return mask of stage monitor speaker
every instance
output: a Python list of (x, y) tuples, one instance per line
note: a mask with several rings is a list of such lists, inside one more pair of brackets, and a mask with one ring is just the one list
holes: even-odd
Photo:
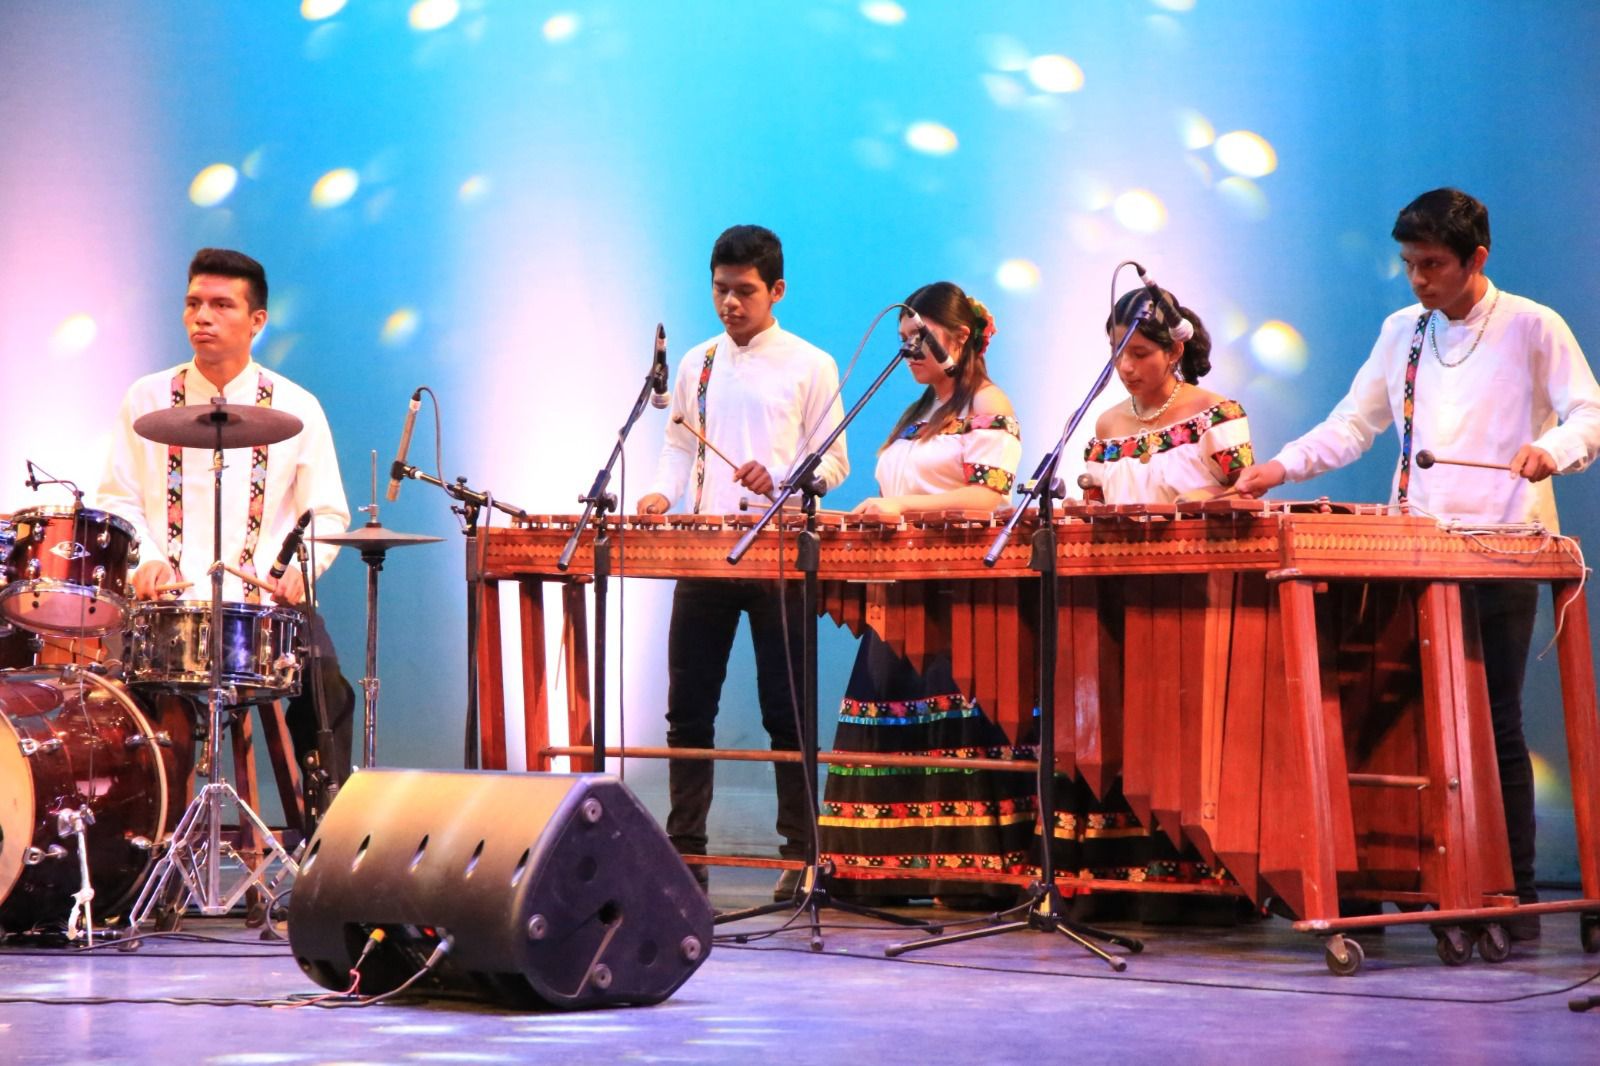
[(490, 1000), (518, 1007), (583, 1008), (661, 1002), (695, 971), (710, 950), (714, 915), (708, 901), (658, 825), (624, 784), (611, 775), (362, 769), (343, 786), (310, 844), (292, 892), (288, 933), (295, 960), (314, 981), (328, 989), (346, 989), (361, 952), (377, 929), (382, 937), (359, 967), (361, 994), (393, 991), (417, 973), (446, 937), (449, 952), (413, 987), (422, 993)]

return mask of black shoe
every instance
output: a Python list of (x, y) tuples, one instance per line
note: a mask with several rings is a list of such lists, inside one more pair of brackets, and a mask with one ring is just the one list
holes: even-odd
[(773, 898), (775, 902), (789, 902), (794, 900), (798, 894), (804, 872), (803, 868), (790, 868), (782, 871), (774, 887)]

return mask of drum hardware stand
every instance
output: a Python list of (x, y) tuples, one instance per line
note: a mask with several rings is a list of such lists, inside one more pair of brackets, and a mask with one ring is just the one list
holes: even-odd
[(94, 929), (92, 904), (95, 894), (91, 881), (87, 852), (86, 829), (95, 822), (91, 808), (87, 804), (78, 808), (66, 808), (56, 812), (58, 837), (75, 836), (79, 862), (80, 888), (72, 895), (73, 903), (69, 913), (66, 928), (67, 939), (72, 942), (83, 936), (87, 947), (94, 947)]
[(817, 785), (819, 744), (817, 694), (817, 647), (820, 552), (820, 538), (817, 532), (816, 503), (825, 490), (815, 473), (829, 449), (891, 375), (908, 350), (902, 347), (827, 437), (795, 466), (768, 508), (727, 554), (728, 564), (737, 566), (759, 535), (798, 490), (806, 527), (797, 536), (796, 567), (802, 574), (802, 627), (801, 754), (811, 815), (809, 852), (795, 900), (718, 913), (714, 921), (719, 924), (785, 911), (805, 913), (809, 919), (811, 950), (823, 951), (820, 911), (830, 908), (861, 917), (935, 933), (942, 931), (942, 925), (832, 897), (826, 885), (833, 869), (821, 859)]
[[(367, 566), (365, 674), (359, 683), (363, 693), (364, 716), (361, 767), (372, 768), (376, 765), (376, 738), (377, 704), (380, 686), (378, 674), (379, 576), (388, 551), (398, 547), (426, 543), (440, 542), (442, 538), (388, 530), (380, 524), (377, 498), (376, 454), (373, 452), (372, 503), (358, 509), (368, 515), (367, 523), (355, 531), (321, 537), (320, 543), (360, 549), (362, 562)], [(327, 728), (324, 713), (319, 711), (322, 728)], [(437, 481), (417, 472), (420, 480)], [(321, 672), (319, 667), (316, 682), (321, 686)]]
[[(391, 477), (397, 479), (414, 479), (433, 485), (459, 504), (451, 509), (461, 518), (463, 532), (467, 539), (469, 561), (476, 559), (478, 522), (483, 508), (498, 510), (517, 520), (525, 520), (528, 516), (525, 510), (496, 499), (492, 494), (471, 489), (464, 475), (450, 483), (397, 460), (391, 467)], [(477, 769), (479, 764), (477, 736), (479, 726), (477, 668), (477, 646), (479, 638), (478, 611), (478, 592), (482, 581), (473, 563), (469, 568), (466, 720), (464, 736), (464, 768)], [(422, 543), (440, 539), (431, 537), (419, 539), (414, 535), (396, 533), (391, 536), (402, 538), (404, 543)], [(323, 538), (323, 543), (333, 543), (332, 538)], [(375, 633), (369, 632), (369, 639), (375, 640)]]
[[(163, 855), (152, 869), (129, 916), (128, 937), (137, 936), (140, 926), (178, 880), (182, 886), (179, 909), (193, 903), (205, 916), (225, 916), (251, 889), (259, 886), (268, 897), (269, 914), (283, 877), (297, 875), (300, 868), (260, 816), (242, 798), (221, 772), (220, 739), (224, 710), (238, 700), (235, 690), (223, 686), (224, 628), (222, 624), (222, 484), (224, 448), (271, 444), (291, 437), (303, 428), (301, 421), (282, 412), (274, 412), (265, 420), (258, 408), (230, 408), (219, 394), (211, 400), (211, 408), (186, 429), (213, 428), (213, 560), (208, 572), (212, 587), (210, 621), (211, 685), (208, 691), (208, 733), (202, 761), (208, 779), (185, 811)], [(241, 834), (247, 818), (264, 843), (263, 854), (251, 865), (222, 835), (222, 807), (225, 802), (233, 804), (239, 815)], [(245, 865), (245, 876), (224, 893), (221, 866), (225, 856)], [(135, 422), (136, 433), (146, 418), (152, 435), (162, 421), (177, 417), (188, 408), (180, 407), (147, 415)], [(228, 427), (243, 427), (225, 441)], [(183, 445), (191, 436), (164, 442)]]
[(1017, 906), (995, 914), (990, 924), (978, 928), (891, 945), (884, 951), (890, 958), (924, 948), (978, 939), (1021, 930), (1059, 934), (1108, 964), (1116, 973), (1126, 970), (1126, 961), (1102, 949), (1095, 941), (1112, 944), (1136, 954), (1144, 950), (1141, 940), (1104, 931), (1066, 917), (1066, 903), (1057, 885), (1053, 853), (1055, 766), (1055, 682), (1060, 590), (1054, 501), (1065, 494), (1055, 474), (1065, 447), (1095, 399), (1106, 388), (1121, 353), (1152, 309), (1146, 300), (1079, 407), (1069, 419), (1056, 445), (1044, 458), (1025, 487), (1011, 517), (982, 559), (987, 567), (995, 566), (1031, 499), (1037, 501), (1038, 527), (1031, 540), (1030, 568), (1040, 574), (1039, 619), (1037, 630), (1038, 694), (1038, 769), (1036, 781), (1037, 818), (1040, 829), (1040, 877), (1027, 887), (1027, 898)]
[(607, 596), (612, 557), (607, 515), (618, 508), (617, 497), (607, 491), (613, 468), (622, 455), (628, 436), (653, 394), (665, 397), (669, 384), (664, 327), (658, 323), (656, 334), (656, 357), (625, 422), (618, 432), (608, 460), (598, 472), (588, 492), (577, 499), (585, 508), (558, 558), (556, 568), (563, 573), (568, 570), (584, 533), (593, 517), (595, 530), (592, 546), (593, 560), (594, 638), (593, 697), (591, 707), (591, 772), (604, 773), (606, 760), (607, 650)]

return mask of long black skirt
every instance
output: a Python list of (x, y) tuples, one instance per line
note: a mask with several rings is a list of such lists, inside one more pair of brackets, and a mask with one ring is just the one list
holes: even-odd
[[(843, 896), (918, 897), (985, 894), (981, 881), (941, 877), (950, 873), (1026, 874), (1034, 867), (1029, 854), (1036, 822), (1032, 775), (1005, 771), (832, 764), (828, 770), (820, 826), (822, 854), (835, 867), (835, 891)], [(948, 659), (932, 661), (920, 672), (869, 630), (862, 640), (842, 705), (834, 745), (835, 750), (973, 758), (1020, 757), (1012, 742), (954, 682)]]

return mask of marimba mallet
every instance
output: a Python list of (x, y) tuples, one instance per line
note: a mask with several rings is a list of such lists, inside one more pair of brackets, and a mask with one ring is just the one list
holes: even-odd
[[(738, 470), (741, 464), (737, 464), (723, 453), (711, 442), (686, 421), (683, 415), (675, 415), (673, 419), (674, 423), (682, 426), (687, 430), (709, 450), (733, 469)], [(762, 493), (769, 500), (775, 499), (771, 493)]]
[(1472, 467), (1486, 469), (1510, 471), (1510, 464), (1499, 464), (1486, 462), (1438, 457), (1428, 450), (1421, 450), (1416, 453), (1414, 461), (1417, 467), (1421, 469), (1427, 469), (1437, 464)]

